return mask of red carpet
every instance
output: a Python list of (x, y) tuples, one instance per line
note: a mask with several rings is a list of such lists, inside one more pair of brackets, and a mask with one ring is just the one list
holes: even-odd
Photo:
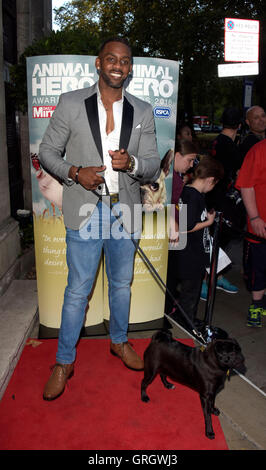
[[(144, 373), (129, 370), (115, 357), (109, 353), (109, 340), (95, 339), (82, 339), (79, 344), (74, 377), (69, 381), (64, 393), (60, 398), (52, 402), (47, 402), (42, 399), (43, 387), (50, 374), (49, 366), (55, 362), (57, 340), (42, 340), (38, 347), (33, 340), (26, 345), (0, 405), (0, 450), (164, 450), (227, 450), (227, 445), (218, 418), (213, 415), (213, 425), (216, 436), (215, 440), (206, 439), (204, 431), (204, 421), (198, 394), (186, 387), (176, 384), (176, 390), (167, 390), (162, 384), (159, 377), (147, 388), (151, 401), (144, 404), (140, 398), (140, 384)], [(138, 353), (142, 355), (150, 340), (130, 340)], [(189, 340), (185, 340), (189, 344), (194, 344)]]

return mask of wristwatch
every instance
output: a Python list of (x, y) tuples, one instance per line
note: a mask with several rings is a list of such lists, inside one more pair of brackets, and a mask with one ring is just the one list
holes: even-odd
[(75, 176), (75, 183), (78, 184), (79, 184), (78, 175), (79, 177), (79, 172), (82, 167), (83, 166), (79, 166), (76, 171)]
[(134, 156), (130, 156), (129, 166), (128, 167), (127, 172), (129, 173), (133, 173), (135, 168), (135, 160)]

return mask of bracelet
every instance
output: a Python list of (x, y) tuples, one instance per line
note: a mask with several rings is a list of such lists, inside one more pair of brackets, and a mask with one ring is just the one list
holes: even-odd
[(260, 218), (260, 216), (258, 215), (249, 219), (251, 220), (249, 221), (252, 221), (258, 218)]
[(79, 166), (76, 171), (75, 176), (75, 183), (78, 184), (79, 184), (79, 182), (78, 178), (79, 172), (82, 167), (83, 166)]

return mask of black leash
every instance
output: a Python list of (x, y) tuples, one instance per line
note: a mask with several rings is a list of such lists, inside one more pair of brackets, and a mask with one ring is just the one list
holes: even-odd
[[(105, 179), (104, 182), (106, 189), (106, 196), (109, 200), (109, 204), (103, 199), (103, 195), (93, 190), (92, 191), (99, 199), (102, 202), (110, 208), (117, 221), (118, 221), (123, 229), (128, 235), (132, 241), (137, 251), (141, 256), (150, 271), (158, 281), (160, 286), (164, 288), (165, 291), (169, 296), (173, 302), (174, 305), (178, 308), (181, 313), (183, 317), (190, 326), (193, 334), (203, 345), (206, 345), (208, 341), (204, 337), (202, 333), (196, 328), (194, 324), (172, 293), (168, 288), (146, 255), (142, 249), (139, 244), (125, 228), (118, 214), (114, 210), (113, 205), (111, 201), (111, 196), (107, 185)], [(236, 231), (244, 236), (260, 242), (266, 242), (266, 240), (256, 235), (246, 231), (240, 229), (228, 220), (221, 216), (221, 221), (227, 225), (231, 229)], [(207, 335), (210, 340), (213, 333), (209, 324), (206, 324), (205, 327)], [(211, 296), (212, 302), (215, 297)], [(169, 317), (165, 313), (164, 314), (168, 319)], [(211, 329), (208, 332), (208, 326)], [(175, 322), (179, 326), (177, 322)]]
[[(178, 308), (187, 322), (190, 326), (192, 330), (192, 333), (196, 336), (205, 344), (206, 344), (206, 342), (202, 335), (203, 334), (199, 331), (197, 329), (193, 323), (184, 310), (173, 295), (164, 282), (157, 271), (152, 264), (142, 249), (137, 241), (132, 238), (130, 234), (125, 230), (127, 232), (131, 239), (136, 249), (143, 259), (150, 270), (154, 275), (159, 282), (160, 284), (165, 290), (171, 298), (171, 299)], [(113, 207), (111, 207), (111, 211), (112, 211), (115, 217), (119, 222), (123, 229), (125, 229), (123, 225), (123, 224), (119, 218), (119, 215), (114, 212)]]

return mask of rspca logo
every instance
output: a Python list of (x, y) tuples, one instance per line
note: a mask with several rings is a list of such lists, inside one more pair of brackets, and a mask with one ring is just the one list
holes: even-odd
[(155, 107), (154, 112), (154, 116), (160, 118), (169, 118), (171, 114), (171, 109), (167, 107)]

